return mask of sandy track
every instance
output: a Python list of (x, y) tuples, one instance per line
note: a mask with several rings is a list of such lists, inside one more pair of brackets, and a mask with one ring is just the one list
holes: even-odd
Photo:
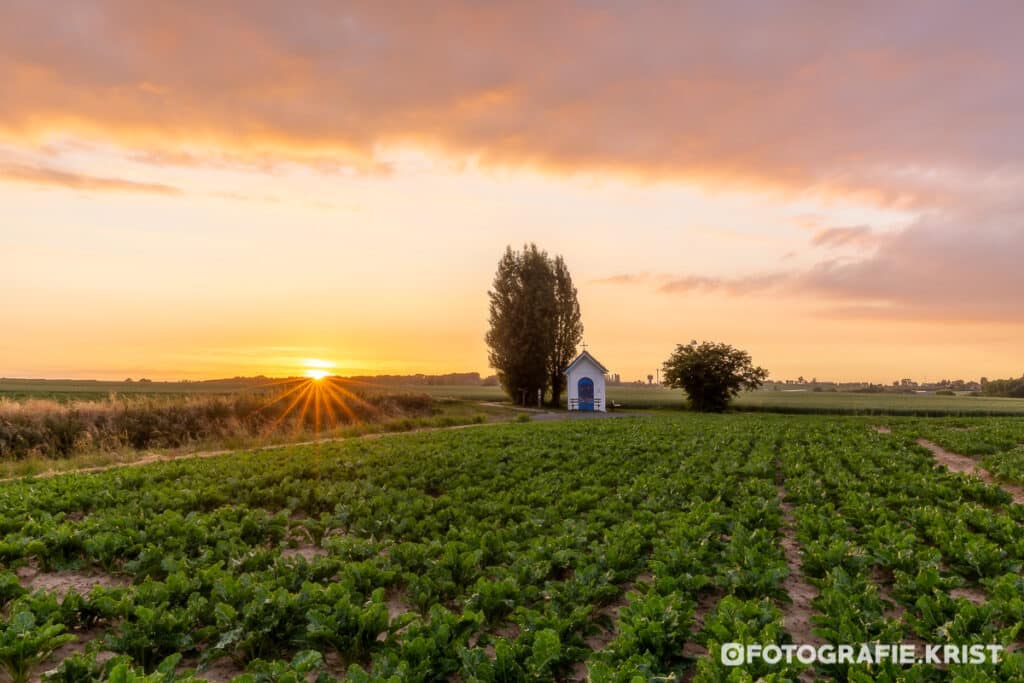
[[(791, 636), (794, 643), (821, 646), (826, 642), (812, 632), (811, 616), (816, 613), (810, 602), (818, 595), (817, 589), (806, 580), (803, 573), (798, 541), (795, 534), (795, 522), (792, 512), (792, 505), (785, 500), (787, 494), (783, 485), (778, 486), (778, 496), (783, 515), (782, 536), (782, 545), (789, 572), (782, 586), (790, 597), (791, 603), (782, 606), (784, 627)], [(815, 680), (813, 669), (809, 669), (799, 676), (800, 681), (810, 682)]]
[(917, 443), (932, 452), (936, 460), (950, 471), (974, 476), (991, 485), (997, 486), (1009, 493), (1015, 503), (1024, 505), (1024, 488), (999, 482), (986, 470), (981, 467), (974, 458), (952, 452), (935, 443), (923, 438), (918, 438)]

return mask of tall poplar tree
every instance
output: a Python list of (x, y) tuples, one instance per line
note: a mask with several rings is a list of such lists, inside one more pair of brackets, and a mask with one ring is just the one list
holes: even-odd
[(561, 372), (571, 359), (582, 335), (578, 301), (567, 267), (561, 257), (551, 258), (534, 244), (528, 244), (520, 252), (508, 247), (500, 260), (489, 296), (490, 327), (486, 335), (490, 364), (496, 369), (499, 381), (506, 392), (516, 402), (533, 404), (538, 393), (552, 386), (553, 402), (558, 403), (564, 382)]
[(557, 408), (560, 404), (560, 398), (566, 382), (564, 370), (575, 357), (583, 335), (583, 329), (577, 293), (567, 266), (562, 256), (556, 256), (551, 264), (554, 281), (555, 310), (554, 327), (554, 343), (549, 357), (548, 368), (552, 398), (551, 403)]

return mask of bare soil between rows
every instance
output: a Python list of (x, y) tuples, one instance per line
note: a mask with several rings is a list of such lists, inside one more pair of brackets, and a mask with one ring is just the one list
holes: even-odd
[[(794, 643), (818, 646), (824, 645), (825, 641), (813, 633), (811, 619), (815, 612), (810, 602), (818, 595), (817, 589), (806, 580), (803, 573), (799, 544), (795, 534), (795, 522), (792, 512), (792, 505), (786, 501), (786, 492), (783, 485), (778, 486), (778, 496), (783, 516), (782, 533), (782, 546), (789, 573), (783, 583), (783, 587), (792, 602), (783, 606), (783, 626), (792, 638)], [(809, 669), (800, 674), (799, 681), (810, 682), (815, 680), (813, 669)]]
[(106, 574), (72, 571), (44, 572), (34, 566), (30, 565), (16, 569), (16, 574), (23, 588), (31, 592), (42, 591), (54, 594), (59, 601), (63, 601), (67, 594), (73, 590), (80, 595), (86, 595), (95, 587), (111, 588), (128, 586), (131, 582), (127, 577)]

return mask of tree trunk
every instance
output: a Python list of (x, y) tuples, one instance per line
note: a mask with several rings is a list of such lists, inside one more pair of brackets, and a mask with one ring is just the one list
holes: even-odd
[(551, 378), (552, 396), (551, 405), (556, 408), (560, 408), (560, 398), (563, 387), (564, 378), (560, 372), (558, 373), (553, 373)]

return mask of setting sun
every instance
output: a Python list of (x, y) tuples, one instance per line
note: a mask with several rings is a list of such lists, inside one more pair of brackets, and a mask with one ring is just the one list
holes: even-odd
[(336, 365), (333, 361), (315, 358), (307, 358), (303, 360), (303, 365), (306, 369), (303, 375), (317, 381), (321, 380), (331, 374), (330, 369)]

